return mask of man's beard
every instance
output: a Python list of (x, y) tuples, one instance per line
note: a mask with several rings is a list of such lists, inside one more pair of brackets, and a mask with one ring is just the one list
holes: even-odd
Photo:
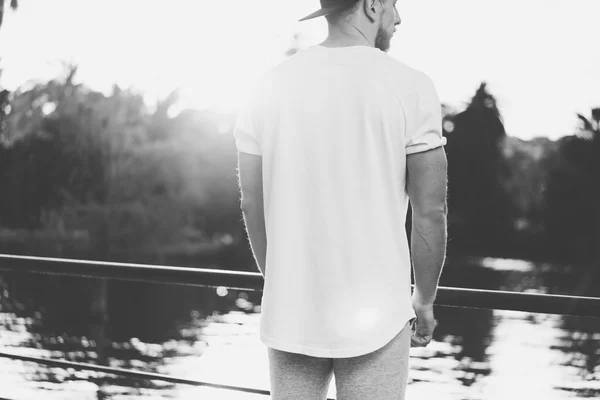
[(386, 52), (389, 50), (391, 42), (391, 35), (390, 35), (383, 29), (383, 25), (384, 24), (380, 23), (376, 36), (375, 41), (375, 47), (381, 50), (382, 51)]

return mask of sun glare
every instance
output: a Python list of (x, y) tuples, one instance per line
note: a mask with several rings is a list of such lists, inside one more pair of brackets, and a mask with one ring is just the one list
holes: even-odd
[[(213, 108), (233, 113), (260, 75), (284, 58), (295, 34), (299, 35), (301, 48), (319, 42), (327, 35), (327, 27), (323, 18), (300, 22), (296, 21), (319, 7), (318, 0), (295, 2), (272, 0), (253, 2), (245, 0), (214, 1), (180, 0), (168, 3), (146, 0), (107, 0), (103, 2), (72, 0), (28, 0), (21, 3), (18, 12), (6, 12), (0, 36), (2, 54), (2, 85), (12, 91), (32, 79), (53, 79), (58, 69), (49, 65), (64, 60), (77, 61), (79, 79), (93, 89), (108, 92), (114, 83), (146, 92), (148, 98), (161, 98), (180, 87), (182, 107)], [(435, 83), (442, 102), (459, 107), (468, 101), (482, 81), (488, 82), (496, 95), (508, 134), (527, 139), (536, 136), (558, 137), (574, 133), (576, 126), (575, 112), (585, 113), (598, 104), (600, 57), (590, 50), (600, 4), (593, 0), (579, 0), (576, 7), (570, 3), (554, 0), (508, 0), (500, 4), (461, 0), (446, 2), (435, 0), (429, 6), (419, 2), (399, 3), (402, 22), (392, 42), (391, 55), (429, 75)], [(44, 32), (46, 46), (41, 46), (39, 32)], [(561, 29), (555, 29), (557, 20), (561, 21)], [(510, 21), (511, 29), (507, 30), (505, 21)], [(435, 14), (427, 11), (435, 6)], [(582, 57), (582, 62), (571, 62)]]

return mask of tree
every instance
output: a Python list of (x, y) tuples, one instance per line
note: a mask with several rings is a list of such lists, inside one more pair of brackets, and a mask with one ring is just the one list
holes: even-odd
[[(8, 113), (9, 107), (9, 98), (10, 92), (7, 90), (1, 90), (0, 86), (0, 145), (2, 144), (2, 140), (3, 136), (2, 133), (5, 129), (5, 123), (6, 117)], [(1, 70), (0, 75), (1, 77)]]
[(594, 259), (600, 268), (600, 211), (597, 206), (600, 202), (600, 108), (594, 108), (589, 119), (580, 114), (576, 114), (581, 122), (576, 135), (563, 137), (558, 143), (558, 151), (553, 160), (548, 183), (546, 218), (550, 242), (549, 248), (564, 260), (575, 260), (583, 262), (588, 262)]
[[(2, 133), (5, 127), (5, 122), (7, 111), (9, 107), (9, 97), (10, 93), (8, 90), (2, 89), (2, 85), (0, 83), (0, 146), (2, 143)], [(5, 6), (6, 0), (0, 0), (0, 29), (4, 18)], [(15, 11), (18, 7), (18, 0), (11, 0), (10, 7)], [(0, 68), (0, 79), (2, 74), (2, 70)]]
[[(1, 28), (3, 20), (5, 9), (5, 0), (0, 0), (0, 28)], [(11, 0), (10, 5), (10, 7), (14, 10), (16, 10), (18, 7), (18, 1), (16, 0)]]
[[(444, 123), (447, 140), (448, 174), (449, 234), (457, 243), (451, 243), (470, 252), (498, 252), (507, 239), (511, 228), (511, 206), (502, 184), (507, 175), (501, 148), (506, 134), (494, 96), (489, 93), (486, 83), (482, 82), (465, 111), (452, 116), (445, 117)], [(451, 127), (450, 131), (445, 127)]]
[(159, 101), (153, 109), (146, 105), (141, 94), (114, 86), (111, 95), (95, 92), (75, 82), (77, 66), (67, 65), (63, 77), (25, 89), (17, 89), (11, 96), (11, 110), (7, 117), (0, 154), (0, 224), (12, 229), (81, 231), (89, 233), (92, 245), (87, 256), (94, 258), (115, 257), (121, 260), (139, 256), (141, 261), (183, 251), (200, 257), (205, 250), (218, 251), (220, 237), (229, 233), (223, 244), (245, 240), (239, 205), (236, 172), (237, 158), (233, 136), (217, 128), (214, 115), (202, 111), (184, 110), (174, 117), (170, 111), (177, 102), (177, 90)]
[(592, 200), (595, 206), (592, 210), (592, 218), (594, 222), (594, 241), (596, 252), (596, 267), (600, 269), (600, 210), (597, 208), (600, 203), (600, 107), (596, 107), (591, 110), (591, 116), (589, 119), (580, 114), (576, 114), (582, 123), (580, 130), (580, 134), (591, 142), (591, 151), (592, 155), (591, 170), (591, 182)]
[(582, 124), (579, 130), (582, 136), (590, 139), (594, 139), (600, 137), (600, 107), (591, 109), (591, 116), (589, 119), (582, 115), (578, 113), (576, 113)]
[(508, 171), (507, 177), (503, 182), (504, 189), (511, 203), (512, 215), (514, 219), (515, 257), (540, 259), (547, 260), (550, 255), (547, 250), (545, 217), (544, 208), (546, 204), (547, 188), (550, 168), (558, 150), (558, 143), (547, 138), (538, 138), (527, 141), (508, 136), (502, 147), (504, 163)]

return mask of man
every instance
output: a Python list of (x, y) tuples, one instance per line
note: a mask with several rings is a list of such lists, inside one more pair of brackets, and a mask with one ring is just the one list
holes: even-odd
[[(301, 51), (263, 75), (238, 117), (235, 134), (238, 151), (242, 209), (254, 257), (265, 279), (259, 337), (268, 350), (272, 399), (324, 399), (334, 374), (338, 399), (405, 399), (410, 345), (426, 346), (431, 340), (435, 324), (433, 306), (446, 249), (446, 160), (441, 125), (441, 104), (430, 77), (387, 55), (391, 38), (400, 22), (395, 0), (321, 0), (322, 8), (302, 20), (326, 15), (330, 34), (324, 42)], [(412, 261), (414, 266), (415, 290), (411, 297), (411, 258), (405, 227), (409, 198), (412, 206)]]

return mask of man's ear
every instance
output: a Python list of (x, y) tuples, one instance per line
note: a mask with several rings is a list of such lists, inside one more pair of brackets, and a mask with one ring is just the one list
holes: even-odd
[(382, 6), (380, 0), (364, 0), (363, 3), (364, 11), (366, 16), (373, 22), (377, 21), (377, 16), (379, 12), (381, 12), (382, 11), (377, 9)]

